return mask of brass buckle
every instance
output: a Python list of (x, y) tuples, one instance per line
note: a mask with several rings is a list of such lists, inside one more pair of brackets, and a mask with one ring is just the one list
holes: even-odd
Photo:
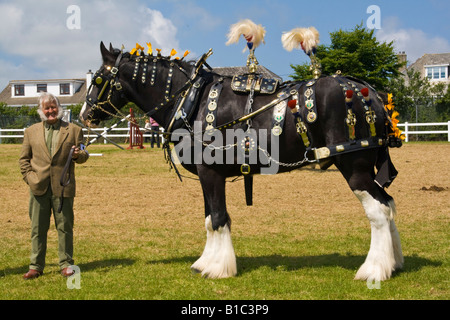
[(250, 173), (250, 165), (245, 163), (241, 165), (240, 170), (242, 174), (246, 175)]

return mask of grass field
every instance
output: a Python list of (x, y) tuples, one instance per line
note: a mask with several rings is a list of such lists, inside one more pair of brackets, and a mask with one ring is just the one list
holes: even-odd
[(0, 145), (0, 300), (52, 299), (59, 300), (73, 299), (102, 300), (134, 299), (141, 300), (242, 300), (293, 300), (328, 299), (347, 300), (406, 299), (429, 300), (450, 298), (449, 275), (450, 257), (449, 253), (450, 183), (448, 164), (450, 143), (409, 143), (398, 149), (391, 149), (392, 159), (400, 174), (387, 191), (395, 198), (398, 212), (396, 222), (400, 233), (405, 260), (404, 269), (395, 273), (391, 279), (381, 283), (380, 289), (369, 289), (365, 282), (352, 279), (364, 260), (370, 245), (370, 226), (361, 206), (338, 171), (333, 167), (324, 172), (310, 168), (273, 176), (255, 176), (254, 206), (245, 206), (243, 180), (227, 183), (228, 210), (232, 219), (232, 234), (238, 267), (238, 277), (217, 280), (205, 279), (190, 272), (190, 266), (202, 253), (206, 238), (202, 193), (198, 180), (185, 179), (181, 182), (165, 162), (162, 149), (122, 150), (110, 145), (94, 145), (89, 147), (89, 153), (103, 153), (76, 167), (77, 195), (75, 202), (75, 263), (81, 270), (81, 288), (70, 290), (59, 273), (57, 253), (57, 239), (53, 221), (48, 234), (47, 266), (42, 277), (32, 281), (23, 281), (22, 276), (28, 269), (30, 248), (28, 206), (28, 189), (19, 172), (18, 159), (21, 145)]

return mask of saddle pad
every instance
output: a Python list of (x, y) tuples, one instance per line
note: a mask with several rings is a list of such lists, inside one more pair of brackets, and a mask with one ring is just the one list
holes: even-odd
[(256, 75), (252, 74), (246, 74), (242, 75), (235, 75), (232, 80), (231, 85), (233, 91), (242, 92), (249, 92), (252, 86), (252, 82), (255, 80), (254, 91), (263, 94), (272, 94), (276, 91), (278, 84), (278, 80), (272, 79), (262, 78), (262, 76), (257, 74)]

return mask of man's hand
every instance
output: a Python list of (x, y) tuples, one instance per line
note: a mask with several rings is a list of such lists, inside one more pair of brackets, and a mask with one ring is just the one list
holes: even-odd
[(73, 147), (72, 145), (72, 149), (74, 149), (73, 156), (72, 154), (72, 159), (75, 160), (78, 158), (80, 152), (80, 148), (79, 148), (74, 145)]

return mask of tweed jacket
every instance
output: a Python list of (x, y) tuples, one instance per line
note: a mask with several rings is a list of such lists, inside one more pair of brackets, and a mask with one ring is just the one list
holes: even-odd
[[(44, 122), (36, 123), (25, 130), (24, 135), (24, 139), (19, 160), (20, 170), (24, 180), (29, 186), (33, 194), (37, 196), (45, 194), (50, 184), (54, 196), (60, 196), (63, 188), (60, 184), (60, 179), (70, 151), (73, 145), (79, 147), (83, 140), (83, 133), (81, 128), (71, 123), (68, 123), (61, 120), (59, 139), (53, 157), (51, 157), (46, 145), (44, 127)], [(72, 161), (69, 168), (70, 176), (70, 182), (64, 189), (64, 197), (74, 197), (76, 193), (75, 170), (75, 162), (79, 164), (86, 162), (89, 156), (85, 151), (80, 151), (78, 158)]]

